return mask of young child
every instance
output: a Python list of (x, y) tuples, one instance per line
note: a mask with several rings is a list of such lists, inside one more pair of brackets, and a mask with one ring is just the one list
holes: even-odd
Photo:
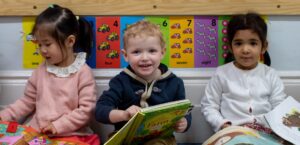
[[(140, 21), (128, 27), (124, 34), (124, 48), (122, 51), (126, 60), (129, 64), (129, 66), (111, 80), (109, 84), (109, 90), (103, 92), (96, 105), (96, 119), (100, 122), (114, 124), (115, 130), (119, 130), (130, 118), (142, 108), (172, 101), (185, 99), (185, 91), (183, 81), (168, 70), (167, 66), (161, 63), (160, 62), (164, 56), (165, 52), (165, 42), (158, 26), (146, 21)], [(187, 115), (177, 122), (175, 128), (176, 132), (184, 132), (189, 128), (191, 121), (191, 116)], [(175, 137), (171, 137), (164, 140), (155, 139), (147, 143), (150, 144), (154, 144), (154, 142), (160, 142), (163, 144), (176, 144)]]
[(38, 44), (40, 53), (46, 61), (37, 68), (29, 79), (26, 86), (24, 96), (0, 112), (1, 119), (5, 121), (17, 121), (21, 118), (33, 114), (32, 118), (28, 125), (34, 128), (40, 132), (49, 134), (49, 136), (58, 137), (68, 137), (91, 144), (100, 144), (99, 140), (97, 135), (93, 134), (88, 124), (93, 114), (96, 102), (96, 88), (93, 73), (89, 66), (85, 63), (86, 59), (86, 55), (83, 51), (89, 52), (91, 47), (92, 37), (91, 28), (87, 21), (82, 18), (77, 19), (75, 15), (68, 8), (64, 8), (57, 5), (52, 5), (37, 17), (33, 28), (32, 33)]
[(275, 71), (275, 70), (259, 62), (260, 55), (266, 52), (268, 44), (267, 39), (267, 26), (265, 22), (258, 14), (253, 13), (249, 13), (244, 15), (236, 15), (232, 17), (228, 25), (228, 37), (230, 45), (230, 48), (234, 56), (235, 60), (217, 68), (215, 74), (211, 79), (206, 88), (205, 93), (201, 102), (202, 112), (207, 120), (212, 126), (214, 131), (217, 131), (231, 125), (240, 125), (249, 127), (260, 131), (269, 132), (271, 131), (263, 115), (270, 111), (287, 97), (284, 91), (284, 85)]

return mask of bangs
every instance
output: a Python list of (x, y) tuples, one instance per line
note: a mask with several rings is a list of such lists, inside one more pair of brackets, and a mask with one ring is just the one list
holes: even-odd
[(53, 37), (51, 38), (55, 38), (55, 25), (52, 23), (42, 23), (44, 24), (37, 25), (33, 28), (32, 33), (32, 34), (34, 37), (34, 38), (42, 36), (46, 36), (47, 35)]

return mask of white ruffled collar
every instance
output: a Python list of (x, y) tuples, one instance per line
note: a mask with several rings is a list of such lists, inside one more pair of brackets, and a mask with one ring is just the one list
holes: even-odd
[(82, 52), (78, 53), (76, 55), (75, 61), (70, 65), (66, 67), (60, 67), (50, 64), (49, 64), (46, 62), (47, 71), (54, 74), (58, 77), (67, 77), (71, 75), (73, 73), (75, 73), (85, 64), (86, 60), (86, 53)]

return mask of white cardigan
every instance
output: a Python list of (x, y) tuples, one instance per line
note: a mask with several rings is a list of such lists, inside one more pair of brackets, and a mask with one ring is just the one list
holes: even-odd
[(218, 131), (223, 124), (228, 121), (232, 123), (232, 125), (241, 125), (247, 123), (251, 123), (255, 121), (260, 124), (266, 127), (270, 127), (269, 126), (263, 116), (266, 113), (270, 111), (287, 97), (284, 91), (284, 86), (281, 80), (275, 71), (275, 70), (263, 64), (259, 63), (254, 69), (250, 70), (242, 70), (238, 68), (232, 62), (219, 67), (218, 67), (214, 75), (206, 87), (204, 96), (201, 102), (201, 109), (206, 119), (211, 125), (213, 127), (214, 131)]

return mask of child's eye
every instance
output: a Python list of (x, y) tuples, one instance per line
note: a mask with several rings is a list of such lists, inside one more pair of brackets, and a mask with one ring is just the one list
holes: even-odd
[(48, 47), (52, 44), (50, 43), (46, 43), (45, 46)]
[(253, 47), (254, 46), (258, 45), (257, 42), (252, 42), (250, 43)]
[(150, 49), (149, 51), (150, 53), (154, 53), (158, 51), (155, 49)]
[(239, 46), (243, 44), (240, 42), (234, 42), (233, 46), (234, 45), (235, 46)]
[(136, 55), (140, 53), (140, 51), (136, 50), (137, 51), (134, 51), (131, 53)]

